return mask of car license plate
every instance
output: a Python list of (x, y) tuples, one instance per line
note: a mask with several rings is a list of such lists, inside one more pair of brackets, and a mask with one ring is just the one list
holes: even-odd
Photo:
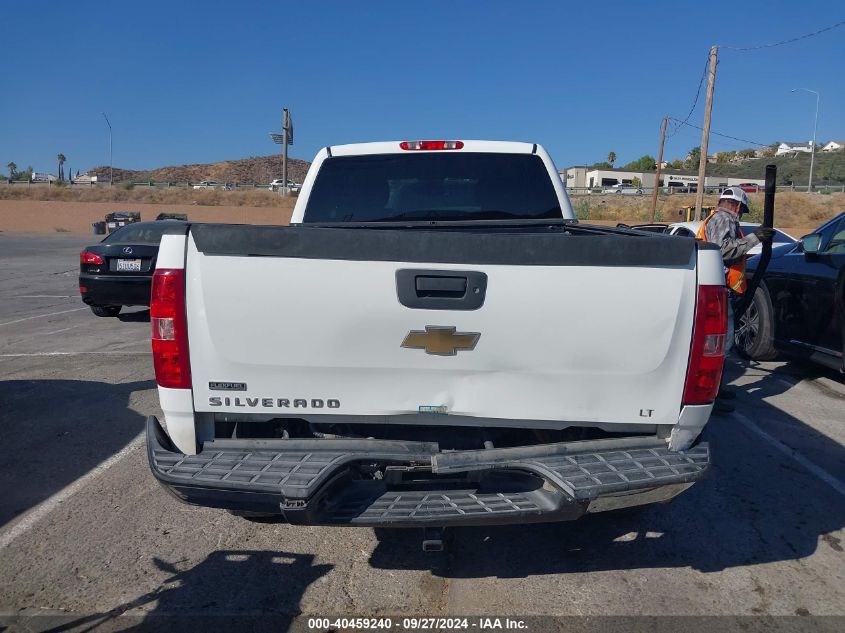
[(117, 271), (124, 271), (141, 272), (141, 259), (118, 259), (116, 267)]

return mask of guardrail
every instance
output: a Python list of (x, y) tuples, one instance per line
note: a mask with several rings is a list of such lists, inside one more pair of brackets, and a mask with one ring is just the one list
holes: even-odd
[[(78, 182), (64, 181), (60, 186), (56, 182), (18, 180), (14, 181), (5, 181), (1, 183), (7, 186), (48, 187), (86, 187), (90, 188), (111, 186), (107, 181), (89, 182)], [(201, 182), (130, 181), (115, 181), (113, 187), (124, 187), (128, 185), (135, 187), (164, 188), (192, 188), (196, 185), (201, 185)], [(270, 183), (222, 183), (215, 186), (201, 187), (205, 189), (225, 190), (228, 186), (231, 190), (245, 189), (249, 190), (260, 189), (270, 189)]]
[[(622, 196), (647, 195), (653, 193), (653, 187), (637, 187), (643, 194), (621, 193), (605, 187), (567, 187), (567, 192), (571, 195), (617, 195)], [(109, 182), (73, 182), (65, 181), (62, 185), (58, 185), (54, 182), (32, 181), (16, 180), (18, 181), (2, 181), (7, 186), (39, 186), (90, 187), (109, 187)], [(134, 187), (165, 188), (184, 188), (188, 189), (201, 184), (201, 182), (134, 181), (130, 183), (126, 181), (115, 181), (114, 186), (126, 187), (127, 183)], [(270, 183), (223, 183), (215, 186), (202, 187), (204, 189), (223, 190), (227, 187), (231, 190), (239, 190), (270, 189)], [(832, 185), (813, 185), (812, 193), (845, 193), (845, 185), (838, 184)], [(660, 187), (659, 192), (666, 195), (696, 193), (696, 187)], [(808, 186), (792, 185), (777, 185), (777, 191), (786, 191), (808, 193)], [(705, 194), (718, 194), (727, 186), (705, 186)], [(762, 185), (757, 192), (763, 193)]]
[[(601, 187), (567, 187), (567, 192), (571, 195), (608, 195), (629, 196), (650, 195), (654, 192), (654, 187), (642, 187), (634, 188), (634, 191), (641, 191), (642, 193), (623, 192)], [(808, 186), (790, 185), (780, 185), (776, 186), (777, 191), (787, 191), (803, 193), (845, 193), (845, 185), (835, 184), (837, 185), (814, 185), (810, 192)], [(696, 187), (659, 187), (659, 193), (668, 195), (679, 194), (689, 194), (698, 192)], [(728, 186), (720, 185), (718, 186), (707, 186), (703, 189), (705, 194), (719, 194)], [(763, 193), (762, 185), (757, 192)]]

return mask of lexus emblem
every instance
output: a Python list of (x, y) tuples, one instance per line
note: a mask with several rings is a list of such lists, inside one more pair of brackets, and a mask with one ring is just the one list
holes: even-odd
[(133, 251), (132, 247), (128, 246), (123, 248), (123, 253), (128, 254), (132, 254), (133, 252)]
[(402, 342), (401, 347), (411, 349), (423, 349), (428, 355), (455, 356), (458, 351), (470, 351), (474, 349), (480, 337), (480, 333), (470, 332), (456, 332), (456, 327), (438, 326), (425, 326), (425, 331), (413, 330), (408, 333)]

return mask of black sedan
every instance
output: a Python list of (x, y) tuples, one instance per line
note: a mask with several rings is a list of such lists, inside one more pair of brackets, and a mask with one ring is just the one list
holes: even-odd
[[(843, 356), (845, 349), (845, 212), (792, 245), (776, 247), (762, 281), (746, 313), (737, 325), (736, 340), (738, 349), (751, 359), (770, 360), (779, 352), (808, 359), (839, 371), (845, 371)], [(755, 256), (748, 261), (748, 271), (753, 271), (760, 258)]]
[(166, 229), (181, 222), (171, 220), (132, 223), (122, 227), (110, 234), (97, 245), (86, 247), (80, 254), (79, 288), (83, 303), (91, 307), (94, 314), (101, 317), (116, 317), (123, 306), (149, 306), (152, 275), (155, 269), (161, 238)]

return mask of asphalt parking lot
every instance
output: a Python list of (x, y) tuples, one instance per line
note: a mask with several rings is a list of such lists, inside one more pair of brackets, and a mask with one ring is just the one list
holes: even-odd
[[(636, 515), (594, 515), (576, 523), (455, 530), (449, 553), (423, 554), (416, 530), (383, 535), (366, 528), (317, 528), (248, 522), (221, 511), (188, 507), (168, 496), (149, 475), (141, 432), (145, 415), (159, 414), (149, 347), (149, 311), (134, 308), (117, 319), (96, 318), (78, 299), (77, 284), (78, 252), (92, 237), (0, 235), (0, 540), (0, 622), (28, 629), (50, 628), (58, 619), (73, 630), (108, 624), (120, 628), (157, 617), (271, 615), (283, 622), (297, 615), (619, 615), (845, 616), (845, 378), (797, 363), (746, 364), (732, 358), (727, 369), (738, 394), (735, 414), (713, 418), (706, 432), (714, 454), (713, 474), (668, 505), (652, 507)], [(838, 628), (845, 620), (825, 621)]]

